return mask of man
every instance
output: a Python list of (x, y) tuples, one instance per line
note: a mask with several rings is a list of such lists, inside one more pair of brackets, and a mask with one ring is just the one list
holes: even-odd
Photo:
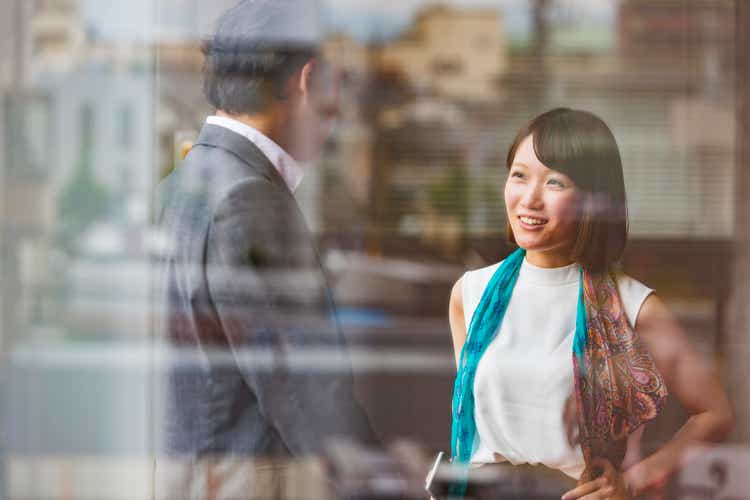
[(354, 398), (350, 368), (323, 271), (310, 234), (293, 195), (305, 172), (300, 162), (310, 162), (320, 151), (337, 111), (336, 85), (331, 71), (318, 55), (314, 3), (300, 0), (244, 0), (219, 17), (214, 38), (205, 43), (204, 93), (217, 112), (208, 118), (186, 160), (160, 184), (160, 224), (170, 239), (171, 249), (164, 261), (167, 293), (165, 334), (178, 354), (169, 372), (165, 435), (169, 460), (157, 468), (157, 495), (178, 498), (314, 498), (325, 495), (309, 474), (291, 469), (292, 458), (319, 455), (335, 436), (371, 443), (374, 439), (370, 425)]

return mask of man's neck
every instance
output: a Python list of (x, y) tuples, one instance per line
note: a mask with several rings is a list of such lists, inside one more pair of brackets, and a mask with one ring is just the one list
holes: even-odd
[(279, 141), (278, 127), (272, 113), (262, 114), (260, 113), (251, 115), (249, 114), (234, 114), (221, 110), (216, 110), (215, 115), (218, 116), (232, 119), (249, 126), (255, 129), (281, 146), (281, 141)]

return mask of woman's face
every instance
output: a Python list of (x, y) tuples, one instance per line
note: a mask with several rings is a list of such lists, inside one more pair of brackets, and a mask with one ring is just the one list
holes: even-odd
[(526, 257), (529, 262), (540, 267), (559, 267), (572, 263), (570, 256), (577, 234), (579, 209), (582, 197), (580, 191), (569, 177), (558, 171), (550, 169), (541, 163), (534, 152), (532, 136), (527, 136), (519, 146), (509, 172), (504, 194), (508, 217), (516, 243), (527, 251)]

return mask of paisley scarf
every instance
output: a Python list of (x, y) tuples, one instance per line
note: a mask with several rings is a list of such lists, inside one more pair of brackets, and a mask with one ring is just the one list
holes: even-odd
[[(573, 364), (580, 440), (585, 466), (580, 481), (585, 482), (597, 476), (593, 461), (598, 458), (608, 459), (615, 467), (620, 467), (625, 454), (628, 435), (644, 423), (656, 417), (665, 403), (668, 390), (651, 356), (629, 324), (617, 288), (615, 276), (611, 273), (591, 273), (582, 268), (580, 281), (572, 359)], [(505, 259), (491, 278), (473, 315), (461, 354), (453, 393), (451, 442), (452, 462), (467, 465), (472, 455), (476, 434), (473, 387), (477, 367), (483, 353), (499, 331), (525, 255), (525, 250), (518, 249)], [(453, 494), (464, 494), (466, 486), (465, 477)]]

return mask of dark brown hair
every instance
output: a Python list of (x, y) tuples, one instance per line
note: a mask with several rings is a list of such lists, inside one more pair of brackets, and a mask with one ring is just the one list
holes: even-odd
[[(571, 257), (585, 268), (594, 271), (603, 271), (620, 259), (627, 241), (627, 205), (621, 157), (616, 141), (610, 129), (600, 118), (589, 112), (557, 107), (534, 118), (518, 132), (508, 152), (506, 166), (510, 169), (520, 144), (527, 137), (532, 136), (535, 154), (541, 163), (570, 177), (584, 195), (581, 209), (577, 235)], [(508, 224), (508, 237), (511, 242), (516, 243)]]
[(261, 43), (214, 39), (204, 41), (201, 48), (204, 55), (203, 76), (203, 88), (205, 97), (214, 108), (236, 114), (262, 112), (273, 99), (285, 99), (284, 87), (291, 76), (309, 61), (318, 57), (318, 53), (312, 48), (265, 46)]

